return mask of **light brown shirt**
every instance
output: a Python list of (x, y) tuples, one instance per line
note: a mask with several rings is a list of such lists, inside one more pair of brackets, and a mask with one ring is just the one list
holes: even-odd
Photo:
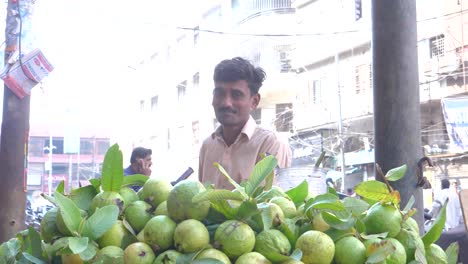
[(278, 160), (278, 167), (283, 168), (291, 166), (292, 153), (288, 144), (279, 140), (274, 132), (265, 129), (258, 126), (252, 117), (250, 118), (235, 141), (231, 146), (228, 147), (221, 135), (222, 127), (218, 127), (214, 133), (204, 141), (201, 147), (199, 159), (199, 180), (204, 183), (210, 183), (214, 184), (216, 188), (228, 189), (230, 190), (234, 188), (215, 166), (213, 166), (213, 162), (218, 162), (237, 183), (248, 179), (256, 163), (261, 159), (259, 154), (263, 153), (275, 155)]

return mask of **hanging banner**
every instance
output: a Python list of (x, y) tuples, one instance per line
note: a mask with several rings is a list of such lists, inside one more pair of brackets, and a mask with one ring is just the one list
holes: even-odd
[(468, 97), (460, 97), (458, 98), (445, 98), (441, 99), (442, 107), (443, 112), (446, 125), (447, 132), (450, 139), (451, 144), (457, 152), (463, 152), (468, 151)]

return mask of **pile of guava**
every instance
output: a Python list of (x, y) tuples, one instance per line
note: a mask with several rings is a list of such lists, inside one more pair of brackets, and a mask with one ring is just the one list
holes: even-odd
[[(218, 264), (262, 264), (275, 263), (286, 264), (303, 263), (307, 264), (416, 263), (456, 263), (458, 254), (458, 244), (452, 244), (445, 251), (436, 244), (445, 223), (445, 204), (431, 229), (421, 236), (418, 224), (412, 217), (415, 213), (411, 199), (404, 208), (400, 208), (400, 197), (398, 191), (392, 189), (390, 182), (401, 179), (406, 173), (406, 165), (388, 171), (386, 175), (382, 175), (384, 182), (372, 181), (362, 182), (354, 188), (359, 198), (348, 197), (341, 200), (332, 187), (324, 194), (309, 193), (309, 187), (306, 181), (287, 191), (273, 185), (274, 169), (278, 163), (273, 156), (266, 156), (257, 163), (248, 180), (241, 183), (235, 183), (220, 164), (214, 164), (232, 185), (234, 190), (217, 189), (194, 180), (184, 180), (172, 186), (168, 180), (156, 175), (149, 178), (143, 175), (123, 176), (122, 155), (117, 143), (109, 148), (104, 160), (101, 179), (92, 179), (90, 185), (77, 188), (65, 193), (63, 183), (58, 187), (53, 196), (43, 196), (57, 206), (44, 215), (39, 232), (31, 227), (0, 245), (0, 263), (79, 263), (176, 264), (195, 263)], [(130, 186), (134, 185), (143, 186), (137, 193)]]

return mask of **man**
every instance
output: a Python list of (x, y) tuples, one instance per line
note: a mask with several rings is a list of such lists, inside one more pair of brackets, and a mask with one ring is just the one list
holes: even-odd
[(255, 165), (261, 158), (261, 154), (274, 155), (278, 160), (278, 167), (283, 168), (290, 166), (292, 153), (288, 144), (279, 140), (274, 132), (258, 127), (250, 114), (259, 104), (261, 98), (259, 90), (266, 76), (262, 68), (254, 67), (250, 62), (239, 57), (228, 60), (223, 60), (215, 67), (213, 80), (215, 87), (213, 91), (212, 105), (217, 119), (221, 125), (203, 143), (200, 150), (199, 163), (199, 178), (201, 182), (214, 184), (216, 188), (230, 189), (234, 188), (212, 163), (217, 162), (223, 166), (231, 177), (238, 183), (248, 179)]
[[(124, 169), (124, 176), (126, 176), (136, 174), (142, 174), (148, 176), (152, 175), (151, 174), (152, 158), (151, 159), (152, 151), (153, 150), (140, 147), (136, 147), (132, 152), (130, 160), (130, 166)], [(140, 186), (132, 186), (132, 188), (136, 191), (140, 190)]]
[(461, 223), (462, 219), (461, 208), (459, 197), (455, 191), (450, 189), (450, 183), (448, 179), (442, 179), (441, 182), (442, 189), (435, 194), (434, 198), (433, 209), (432, 211), (438, 213), (440, 209), (448, 198), (448, 201), (446, 211), (446, 218), (445, 229), (448, 230), (457, 226)]

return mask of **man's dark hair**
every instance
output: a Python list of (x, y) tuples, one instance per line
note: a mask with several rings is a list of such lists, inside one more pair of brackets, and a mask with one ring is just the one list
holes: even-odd
[(214, 74), (213, 78), (215, 82), (233, 82), (241, 80), (245, 80), (248, 84), (252, 95), (257, 94), (262, 84), (266, 77), (266, 73), (262, 68), (253, 66), (249, 61), (240, 57), (236, 57), (234, 58), (221, 61), (214, 69)]
[(442, 179), (441, 182), (442, 189), (448, 189), (450, 187), (450, 183), (448, 179)]
[(130, 161), (132, 164), (137, 162), (137, 159), (141, 158), (141, 159), (145, 158), (150, 155), (152, 155), (152, 150), (150, 149), (145, 148), (141, 147), (136, 147), (138, 148), (133, 149), (132, 154), (130, 160)]

